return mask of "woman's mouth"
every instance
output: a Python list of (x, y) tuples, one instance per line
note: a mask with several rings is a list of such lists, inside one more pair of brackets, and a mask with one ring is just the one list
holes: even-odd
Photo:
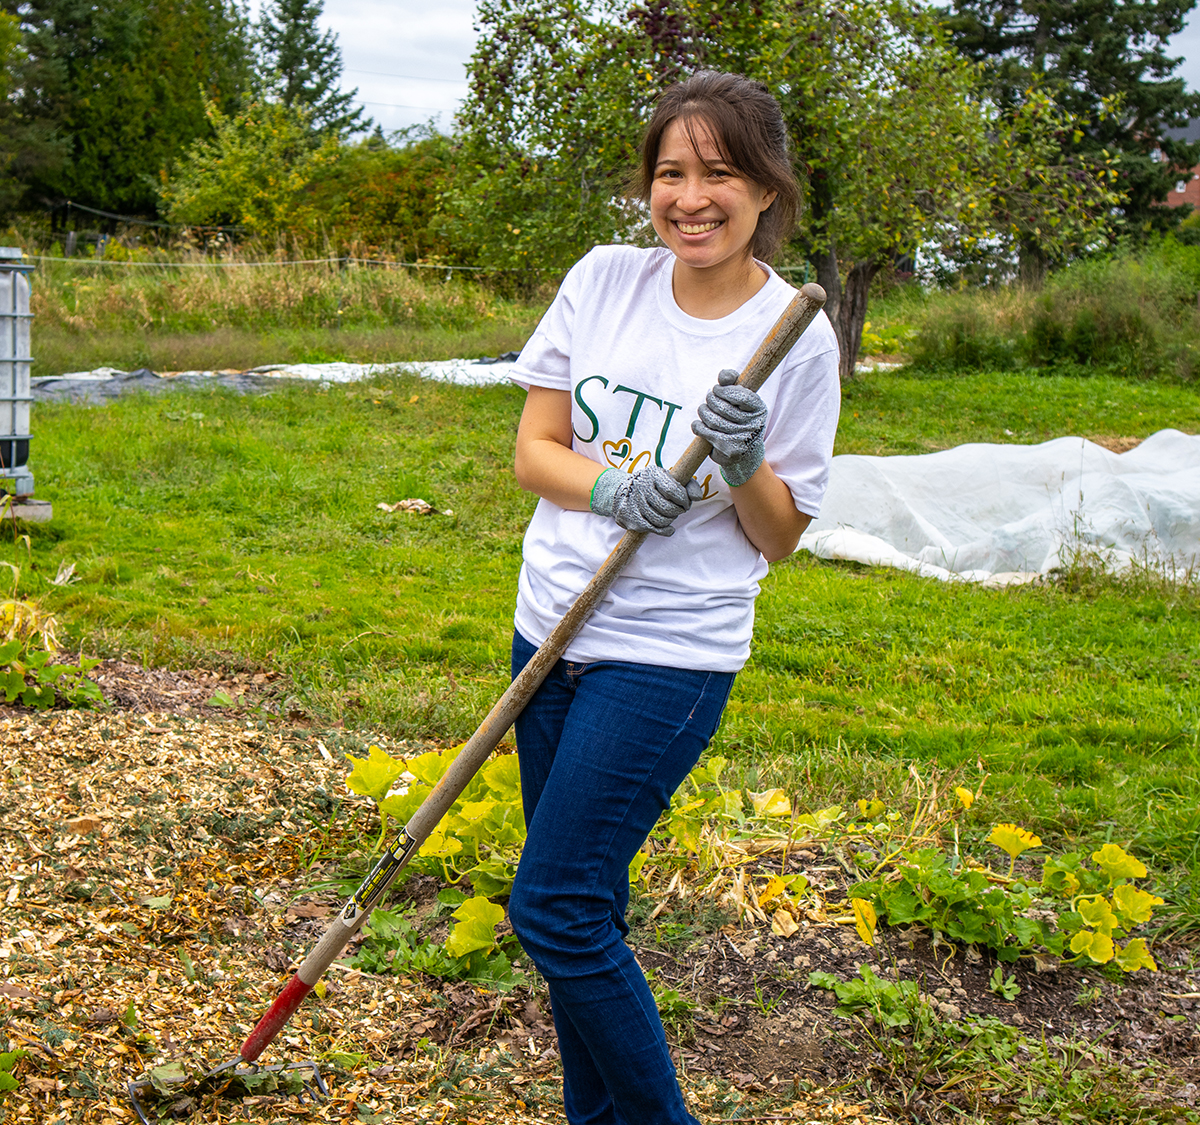
[(692, 235), (705, 233), (717, 229), (724, 222), (719, 220), (700, 222), (689, 222), (676, 220), (675, 225), (682, 233)]

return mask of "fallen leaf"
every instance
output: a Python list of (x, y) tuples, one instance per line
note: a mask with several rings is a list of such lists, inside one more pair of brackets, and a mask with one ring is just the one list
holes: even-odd
[(84, 835), (99, 830), (103, 825), (103, 821), (96, 817), (86, 815), (64, 822), (64, 826), (73, 834)]

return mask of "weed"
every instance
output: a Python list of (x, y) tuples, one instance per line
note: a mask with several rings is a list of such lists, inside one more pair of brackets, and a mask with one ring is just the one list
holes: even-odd
[(659, 981), (653, 971), (647, 971), (646, 976), (663, 1023), (678, 1038), (689, 1038), (691, 1034), (691, 1023), (697, 1004), (675, 988)]
[(333, 361), (379, 362), (493, 354), (521, 347), (543, 308), (503, 299), (458, 275), (448, 281), (401, 269), (340, 268), (337, 262), (297, 266), (242, 268), (244, 257), (235, 251), (220, 262), (195, 261), (204, 268), (172, 269), (157, 265), (124, 267), (42, 262), (34, 275), (31, 308), (37, 322), (38, 374), (50, 375), (105, 365), (169, 371), (243, 369), (266, 363)]
[(760, 985), (754, 984), (754, 1006), (763, 1016), (770, 1016), (780, 1004), (786, 993), (782, 992), (771, 1000), (766, 996)]
[(19, 1048), (11, 1051), (0, 1052), (0, 1096), (19, 1087), (19, 1081), (13, 1073), (17, 1063), (26, 1057), (29, 1052)]
[(864, 1013), (880, 1028), (921, 1027), (929, 1022), (932, 1017), (927, 1004), (921, 997), (916, 982), (899, 979), (894, 982), (882, 981), (867, 964), (859, 967), (859, 979), (843, 981), (828, 972), (814, 971), (809, 974), (808, 981), (814, 987), (833, 991), (839, 1001), (834, 1010), (836, 1015), (849, 1017)]
[(1188, 380), (1194, 377), (1195, 292), (1200, 279), (1200, 249), (1167, 239), (1137, 251), (1078, 261), (1050, 277), (1041, 293), (1017, 288), (964, 291), (933, 296), (917, 314), (919, 324), (907, 348), (920, 367), (955, 371), (1022, 367), (1067, 371), (1082, 376), (1102, 369), (1137, 378), (1160, 377)]
[(1022, 991), (1014, 975), (1010, 975), (1006, 978), (1002, 966), (996, 966), (989, 979), (988, 989), (1008, 1001), (1013, 1001)]
[(61, 700), (69, 706), (82, 706), (103, 702), (100, 688), (85, 675), (100, 662), (81, 655), (78, 663), (53, 660), (59, 651), (56, 619), (35, 602), (17, 599), (21, 570), (12, 563), (3, 562), (12, 572), (13, 584), (11, 598), (0, 602), (0, 692), (8, 704), (18, 700), (26, 706), (45, 711)]
[(403, 912), (375, 909), (363, 929), (364, 941), (352, 964), (366, 972), (393, 973), (419, 972), (443, 979), (476, 981), (506, 991), (521, 981), (508, 954), (519, 951), (514, 938), (497, 941), (494, 931), (504, 912), (481, 897), (465, 901), (454, 914), (460, 921), (445, 943), (436, 943), (423, 936)]

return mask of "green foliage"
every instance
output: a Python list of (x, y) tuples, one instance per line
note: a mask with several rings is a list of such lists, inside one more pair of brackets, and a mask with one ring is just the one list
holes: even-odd
[(1012, 886), (998, 885), (985, 870), (967, 868), (939, 849), (930, 847), (907, 851), (896, 867), (897, 878), (878, 878), (853, 885), (848, 894), (872, 901), (881, 919), (892, 925), (918, 924), (963, 944), (981, 944), (992, 950), (1001, 961), (1015, 962), (1021, 954), (1036, 948), (1061, 954), (1065, 941), (1045, 920), (1027, 915), (1034, 901), (1033, 893), (1018, 883)]
[(206, 108), (214, 136), (195, 141), (161, 188), (161, 201), (171, 221), (189, 224), (237, 224), (256, 237), (275, 237), (290, 229), (312, 229), (321, 217), (308, 190), (313, 177), (337, 158), (337, 139), (313, 133), (309, 111), (272, 100), (254, 100), (228, 115), (213, 101)]
[[(310, 186), (315, 213), (320, 217), (322, 233), (338, 246), (354, 246), (368, 256), (383, 254), (408, 260), (459, 261), (471, 257), (470, 246), (452, 245), (441, 231), (441, 198), (449, 184), (455, 151), (451, 139), (427, 127), (416, 127), (394, 134), (386, 143), (377, 134), (357, 144), (342, 144), (334, 161), (318, 169)], [(292, 227), (292, 236), (302, 233)]]
[(340, 136), (371, 127), (370, 119), (363, 120), (363, 110), (353, 106), (358, 89), (343, 92), (339, 89), (343, 66), (336, 33), (318, 28), (324, 0), (272, 0), (263, 10), (255, 29), (261, 54), (261, 66), (267, 77), (264, 86), (286, 107), (304, 109), (316, 130)]
[(438, 944), (423, 936), (404, 913), (375, 909), (363, 930), (364, 942), (353, 962), (355, 966), (368, 972), (401, 974), (419, 972), (447, 980), (473, 980), (506, 990), (519, 982), (508, 955), (517, 947), (514, 938), (497, 941), (494, 929), (505, 913), (480, 895), (462, 902), (454, 913), (459, 922), (444, 943)]
[(615, 0), (588, 8), (539, 0), (482, 0), (475, 11), (480, 40), (469, 68), (471, 88), (459, 117), (463, 148), (457, 174), (445, 200), (443, 227), (452, 244), (474, 248), (475, 260), (486, 268), (564, 270), (596, 243), (615, 241), (637, 224), (622, 202), (622, 187), (636, 154), (639, 112), (646, 101), (630, 94), (638, 72), (624, 59), (626, 36)]
[(881, 980), (867, 964), (859, 967), (859, 979), (844, 982), (832, 974), (822, 971), (812, 971), (807, 980), (815, 987), (833, 991), (839, 1001), (833, 1012), (843, 1018), (865, 1013), (878, 1027), (886, 1029), (919, 1025), (929, 1021), (931, 1013), (922, 999), (916, 982), (900, 979), (894, 982)]
[(997, 966), (993, 971), (989, 979), (989, 990), (1008, 1001), (1013, 1001), (1022, 991), (1014, 975), (1010, 974), (1006, 979), (1003, 966)]
[(59, 702), (71, 706), (84, 706), (103, 703), (99, 686), (85, 675), (100, 662), (81, 655), (78, 664), (54, 661), (58, 651), (56, 619), (33, 602), (16, 599), (21, 570), (11, 564), (2, 563), (13, 572), (13, 597), (0, 603), (0, 699), (8, 703), (17, 702), (44, 711)]
[(11, 1051), (0, 1052), (0, 1096), (19, 1088), (19, 1081), (13, 1074), (16, 1064), (23, 1058), (27, 1057), (28, 1052), (19, 1048)]
[[(586, 7), (546, 0), (488, 0), (480, 8), (481, 38), (470, 68), (472, 87), (460, 116), (467, 150), (447, 207), (450, 236), (477, 245), (480, 263), (507, 268), (536, 265), (563, 268), (596, 242), (642, 238), (640, 211), (629, 209), (625, 185), (652, 99), (667, 83), (705, 67), (736, 71), (766, 83), (782, 105), (808, 198), (802, 235), (792, 252), (810, 259), (829, 298), (826, 308), (840, 336), (843, 376), (854, 371), (871, 280), (883, 265), (930, 239), (972, 247), (988, 236), (1007, 239), (1033, 221), (1055, 247), (1072, 247), (1102, 228), (1115, 197), (1106, 174), (1087, 161), (1061, 159), (1060, 135), (1070, 122), (1048, 98), (1032, 92), (1013, 118), (976, 96), (977, 72), (949, 48), (934, 15), (910, 0), (864, 0), (850, 16), (773, 0), (753, 6), (688, 0)], [(843, 310), (841, 270), (847, 268), (847, 301)]]
[(6, 217), (17, 205), (25, 191), (25, 178), (44, 161), (61, 159), (61, 141), (55, 137), (46, 123), (30, 120), (21, 110), (16, 98), (27, 80), (31, 61), (23, 41), (20, 18), (6, 11), (0, 11), (0, 218)]
[[(1012, 963), (1025, 954), (1049, 955), (1101, 964), (1112, 962), (1124, 972), (1157, 968), (1143, 938), (1130, 938), (1130, 931), (1150, 921), (1154, 907), (1164, 900), (1133, 886), (1130, 880), (1148, 875), (1145, 865), (1111, 842), (1091, 856), (1098, 870), (1087, 867), (1078, 852), (1045, 859), (1040, 886), (1012, 879), (1015, 858), (1042, 843), (1039, 838), (1013, 824), (996, 824), (985, 841), (1010, 855), (1009, 875), (1000, 875), (959, 851), (957, 820), (975, 802), (971, 792), (959, 787), (959, 808), (931, 816), (923, 825), (920, 809), (906, 831), (895, 818), (846, 828), (874, 845), (867, 854), (883, 853), (868, 879), (849, 888), (847, 898), (869, 901), (879, 919), (891, 925), (920, 925), (963, 945), (984, 945), (1003, 963)], [(955, 848), (947, 850), (939, 842), (940, 833), (953, 824)], [(992, 988), (1007, 997), (1012, 986), (999, 971)], [(933, 841), (921, 847), (910, 846), (914, 837)], [(1128, 938), (1125, 947), (1114, 944), (1116, 938)]]
[[(1193, 5), (1191, 0), (1104, 0), (1086, 5), (1060, 0), (1040, 4), (1035, 11), (994, 0), (952, 0), (941, 13), (957, 49), (982, 65), (984, 85), (1005, 110), (1019, 103), (1031, 86), (1045, 90), (1060, 101), (1077, 126), (1062, 139), (1066, 151), (1090, 157), (1105, 151), (1120, 154), (1120, 182), (1125, 231), (1134, 234), (1168, 227), (1180, 217), (1176, 210), (1159, 206), (1180, 171), (1189, 170), (1197, 158), (1197, 147), (1164, 136), (1165, 127), (1183, 125), (1200, 111), (1200, 95), (1188, 92), (1183, 79), (1174, 73), (1181, 61), (1168, 55), (1170, 37), (1180, 32)], [(1121, 101), (1120, 113), (1105, 113), (1105, 105), (1115, 96)], [(1033, 247), (1041, 246), (1038, 232), (1029, 230)]]
[(102, 364), (150, 365), (154, 370), (219, 369), (286, 361), (315, 362), (339, 358), (361, 362), (429, 359), (495, 353), (498, 334), (504, 333), (509, 347), (521, 345), (543, 310), (542, 306), (504, 300), (458, 273), (448, 279), (439, 272), (340, 265), (337, 261), (301, 266), (245, 266), (271, 259), (273, 252), (259, 243), (227, 256), (218, 267), (197, 257), (183, 259), (192, 268), (162, 269), (151, 262), (107, 271), (51, 263), (36, 273), (31, 305), (38, 327), (38, 371), (46, 374), (85, 369), (93, 356)]
[(1196, 345), (1196, 293), (1200, 285), (1200, 248), (1167, 239), (1142, 249), (1078, 261), (1051, 275), (1041, 294), (1021, 290), (964, 292), (935, 298), (919, 318), (919, 327), (907, 350), (917, 367), (929, 370), (1017, 369), (1027, 367), (1082, 373), (1098, 369), (1138, 378), (1162, 377), (1190, 380), (1200, 371), (1200, 357)]
[(686, 1036), (690, 1033), (693, 1015), (698, 1006), (696, 1002), (673, 987), (659, 980), (654, 971), (647, 971), (646, 976), (662, 1022), (676, 1037)]
[(250, 63), (245, 20), (239, 8), (227, 0), (133, 0), (120, 4), (88, 5), (66, 0), (37, 0), (20, 6), (30, 63), (17, 100), (25, 122), (57, 135), (64, 143), (59, 151), (49, 150), (21, 173), (32, 203), (69, 199), (94, 207), (125, 212), (153, 212), (156, 205), (155, 176), (195, 141), (211, 134), (204, 106), (210, 101), (229, 111), (249, 79)]
[[(467, 877), (475, 891), (483, 897), (505, 895), (510, 891), (526, 829), (520, 799), (519, 769), (515, 754), (493, 756), (474, 776), (446, 816), (423, 843), (414, 862), (419, 869), (436, 872), (452, 885)], [(356, 765), (346, 781), (352, 791), (372, 797), (380, 811), (385, 832), (389, 816), (403, 825), (424, 801), (454, 759), (459, 748), (427, 753), (400, 762), (372, 745), (367, 760), (346, 755)], [(458, 945), (468, 942), (468, 932), (477, 936), (483, 932), (471, 926), (482, 919), (473, 906), (470, 919), (464, 916), (459, 926), (467, 925)], [(410, 778), (400, 791), (388, 794), (394, 783), (404, 773)]]

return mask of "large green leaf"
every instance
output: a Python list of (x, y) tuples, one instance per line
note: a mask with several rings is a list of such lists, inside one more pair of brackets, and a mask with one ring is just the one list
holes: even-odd
[(483, 895), (478, 895), (462, 904), (452, 915), (458, 921), (446, 942), (446, 950), (453, 956), (462, 957), (476, 950), (491, 950), (496, 944), (494, 929), (504, 917), (503, 908), (490, 902)]
[(352, 755), (346, 754), (347, 759), (356, 766), (347, 779), (347, 786), (354, 792), (372, 797), (375, 801), (381, 801), (394, 783), (405, 770), (405, 764), (387, 754), (377, 746), (373, 745), (369, 747), (369, 756), (365, 759), (356, 758)]

